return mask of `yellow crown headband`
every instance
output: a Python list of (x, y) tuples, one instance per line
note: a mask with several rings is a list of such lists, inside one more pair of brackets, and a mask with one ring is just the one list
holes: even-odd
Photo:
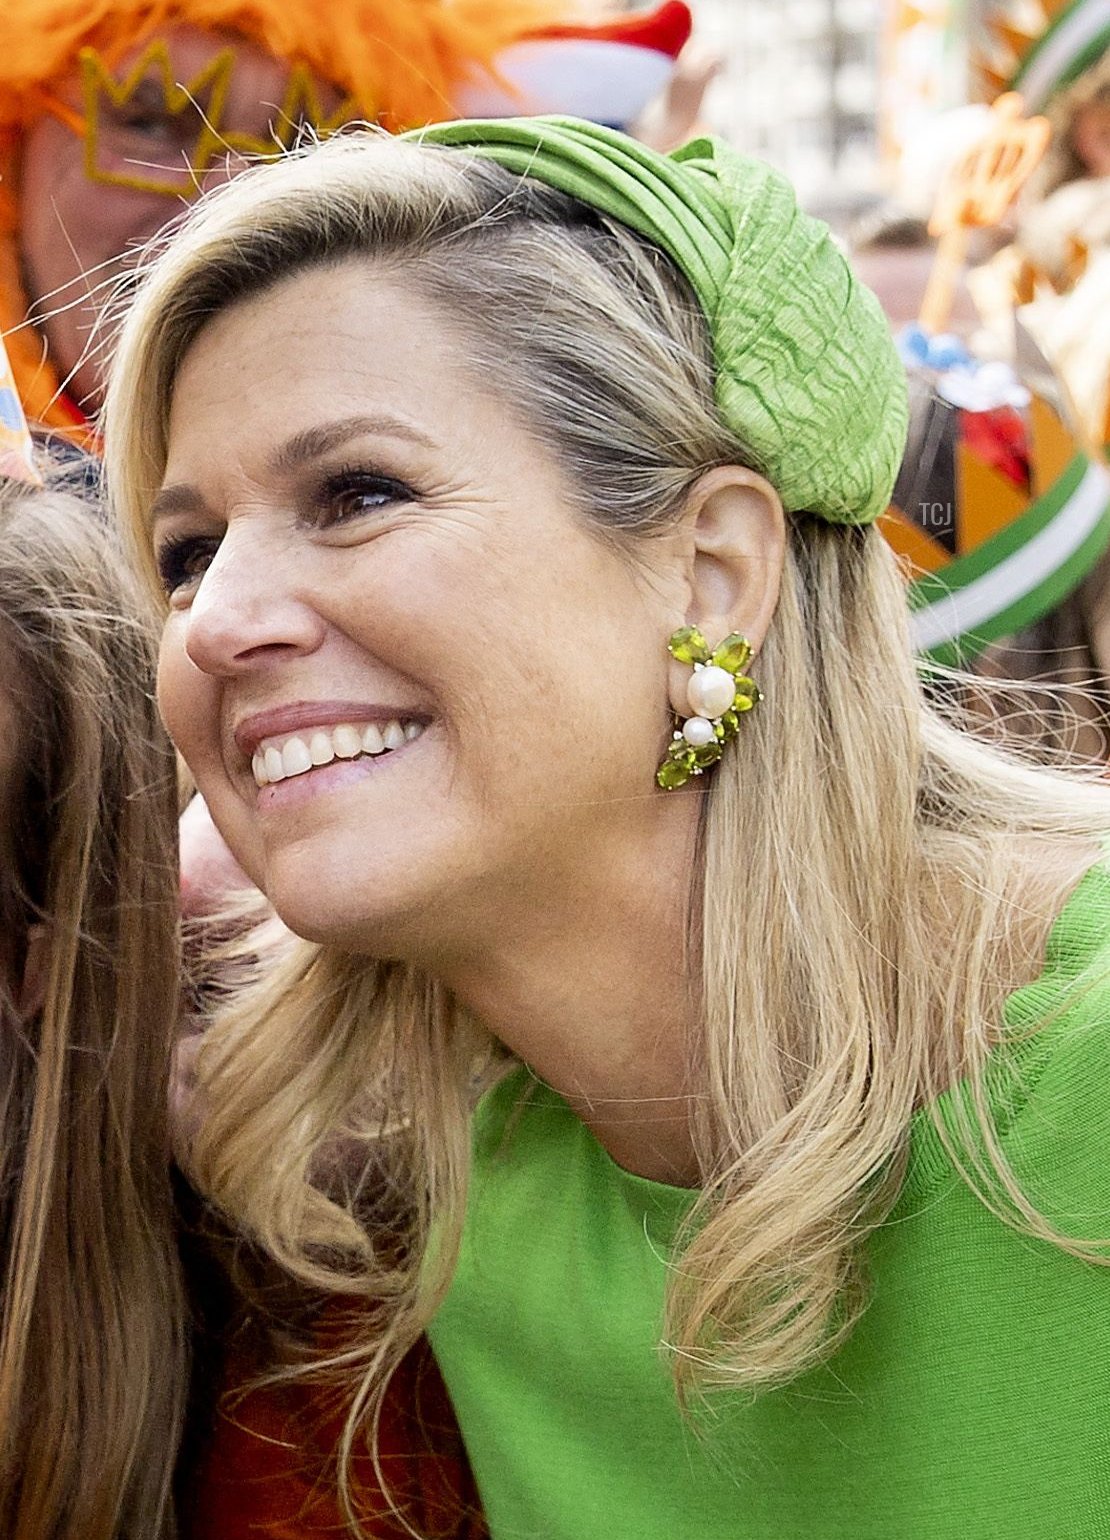
[[(199, 194), (201, 177), (213, 160), (228, 153), (250, 157), (273, 156), (288, 148), (306, 126), (322, 138), (359, 116), (368, 116), (350, 96), (329, 114), (321, 104), (321, 85), (303, 63), (293, 64), (281, 104), (276, 107), (269, 139), (226, 130), (223, 121), (228, 93), (237, 62), (237, 49), (231, 45), (221, 50), (187, 82), (177, 82), (166, 39), (158, 38), (148, 44), (127, 71), (116, 78), (97, 49), (85, 47), (78, 54), (82, 91), (82, 110), (78, 112), (45, 88), (40, 97), (45, 109), (85, 141), (85, 175), (92, 181), (178, 197)], [(114, 170), (102, 160), (101, 145), (105, 116), (127, 108), (145, 85), (154, 85), (156, 106), (170, 119), (195, 118), (195, 142), (180, 165), (159, 168), (139, 161), (123, 170)]]
[(42, 478), (35, 467), (32, 439), (16, 387), (14, 376), (2, 335), (0, 335), (0, 477), (21, 481), (36, 486), (43, 486)]

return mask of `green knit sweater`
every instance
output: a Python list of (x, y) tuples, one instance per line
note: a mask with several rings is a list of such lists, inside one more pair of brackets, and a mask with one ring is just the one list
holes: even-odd
[[(660, 1338), (669, 1249), (692, 1195), (620, 1171), (563, 1101), (520, 1070), (485, 1097), (475, 1120), (476, 1165), (460, 1267), (430, 1333), (462, 1426), (495, 1540), (1095, 1540), (1110, 1536), (1110, 1270), (1022, 1236), (995, 1218), (956, 1175), (928, 1115), (913, 1120), (909, 1175), (894, 1212), (869, 1243), (872, 1301), (848, 1342), (828, 1364), (769, 1394), (717, 1398), (712, 1422), (693, 1431), (676, 1406)], [(1036, 1204), (1072, 1234), (1110, 1236), (1110, 872), (1100, 866), (1088, 874), (1053, 929), (1043, 976), (1008, 1001), (1007, 1020), (1016, 1031), (1052, 1019), (1020, 1046), (996, 1051), (988, 1079), (1007, 1154)]]

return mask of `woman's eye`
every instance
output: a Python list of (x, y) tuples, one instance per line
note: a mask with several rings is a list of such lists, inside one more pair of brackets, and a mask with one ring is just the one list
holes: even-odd
[(181, 589), (199, 582), (213, 559), (219, 546), (219, 538), (184, 536), (164, 542), (156, 552), (156, 561), (162, 583), (168, 595), (172, 596)]
[(396, 479), (369, 472), (345, 471), (329, 477), (321, 488), (316, 521), (321, 528), (344, 523), (398, 504), (412, 501), (415, 495), (412, 489)]

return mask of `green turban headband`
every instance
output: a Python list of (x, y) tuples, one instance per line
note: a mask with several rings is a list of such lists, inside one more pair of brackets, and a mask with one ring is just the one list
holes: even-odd
[(907, 427), (905, 374), (876, 298), (856, 280), (826, 226), (799, 210), (790, 183), (765, 163), (739, 155), (718, 139), (700, 139), (666, 157), (615, 131), (571, 118), (544, 117), (442, 123), (405, 137), (462, 149), (564, 192), (641, 234), (665, 251), (687, 277), (704, 311), (713, 337), (718, 409), (792, 512), (809, 511), (835, 523), (866, 524), (884, 512), (900, 465)]

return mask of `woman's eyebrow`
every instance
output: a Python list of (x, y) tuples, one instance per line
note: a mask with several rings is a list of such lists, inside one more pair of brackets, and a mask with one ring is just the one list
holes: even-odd
[[(373, 434), (383, 437), (401, 438), (434, 449), (434, 441), (412, 424), (388, 415), (358, 415), (297, 431), (270, 456), (268, 467), (270, 474), (277, 476), (286, 474), (338, 447), (354, 436)], [(199, 489), (187, 482), (164, 486), (153, 499), (150, 516), (151, 524), (173, 515), (206, 513), (209, 507)]]
[(159, 520), (178, 514), (186, 513), (190, 514), (207, 512), (207, 505), (200, 491), (190, 484), (180, 483), (162, 487), (152, 501), (150, 519), (152, 524), (156, 524)]
[(269, 467), (272, 474), (279, 475), (296, 469), (307, 461), (320, 457), (354, 436), (372, 434), (384, 437), (402, 438), (429, 448), (434, 447), (432, 440), (412, 424), (388, 415), (358, 415), (301, 430), (288, 439), (271, 457)]

